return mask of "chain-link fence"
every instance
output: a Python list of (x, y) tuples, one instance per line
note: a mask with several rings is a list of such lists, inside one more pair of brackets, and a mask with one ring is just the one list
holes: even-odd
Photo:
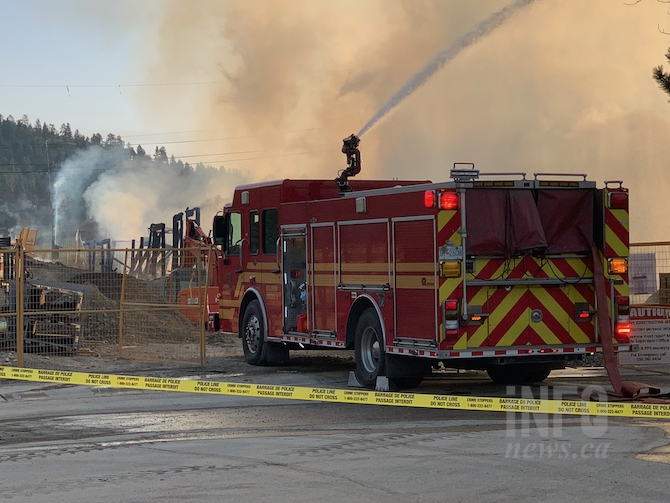
[[(207, 357), (205, 330), (210, 310), (216, 310), (215, 287), (204, 287), (210, 283), (207, 249), (194, 248), (112, 249), (104, 245), (95, 249), (70, 249), (39, 250), (20, 248), (0, 248), (0, 351), (15, 354), (16, 362), (5, 361), (0, 363), (46, 368), (73, 367), (67, 362), (92, 361), (97, 357), (121, 359), (125, 361), (161, 363), (172, 367), (205, 366)], [(631, 243), (629, 267), (631, 303), (670, 304), (670, 243)]]
[(54, 357), (115, 357), (127, 360), (170, 363), (174, 366), (206, 365), (205, 322), (207, 315), (208, 253), (203, 249), (126, 249), (28, 250), (20, 249), (0, 250), (0, 272), (0, 336), (4, 350), (16, 351), (18, 365), (41, 367), (57, 367)]
[(17, 322), (17, 310), (15, 293), (16, 291), (16, 276), (17, 254), (16, 250), (6, 250), (0, 249), (0, 350), (12, 350), (15, 346), (15, 337)]
[(670, 242), (654, 242), (652, 243), (631, 243), (630, 247), (629, 270), (629, 279), (631, 303), (636, 304), (670, 304)]

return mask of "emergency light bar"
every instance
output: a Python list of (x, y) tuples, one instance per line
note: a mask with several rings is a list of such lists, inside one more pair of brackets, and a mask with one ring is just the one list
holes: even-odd
[[(479, 170), (474, 169), (474, 163), (454, 163), (454, 166), (450, 173), (451, 178), (458, 182), (461, 181), (471, 181), (479, 178)], [(458, 166), (472, 166), (469, 169), (461, 168)]]
[(456, 181), (471, 181), (479, 178), (479, 170), (460, 170), (452, 169), (450, 173), (451, 178), (452, 178)]

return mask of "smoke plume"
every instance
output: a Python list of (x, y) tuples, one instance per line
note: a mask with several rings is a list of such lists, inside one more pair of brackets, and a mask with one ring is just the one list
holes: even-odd
[[(142, 52), (128, 62), (127, 75), (144, 75), (145, 84), (161, 84), (136, 90), (147, 128), (153, 132), (193, 130), (191, 140), (217, 140), (182, 144), (172, 152), (178, 158), (196, 154), (201, 161), (239, 170), (251, 181), (288, 177), (334, 177), (344, 165), (340, 139), (360, 129), (442, 50), (456, 47), (495, 13), (515, 5), (512, 0), (365, 0), (256, 0), (250, 3), (237, 0), (164, 1), (152, 16), (138, 16), (133, 1), (113, 5), (125, 13), (114, 18), (127, 30), (138, 30)], [(651, 78), (652, 68), (662, 63), (669, 41), (656, 27), (670, 33), (669, 18), (662, 3), (556, 0), (524, 8), (465, 49), (453, 54), (416, 92), (411, 93), (365, 135), (361, 145), (364, 178), (430, 178), (444, 181), (453, 162), (474, 162), (481, 171), (507, 171), (585, 173), (594, 181), (622, 179), (631, 190), (631, 236), (633, 240), (667, 240), (670, 235), (664, 202), (670, 189), (664, 166), (669, 155), (670, 113), (666, 97)], [(101, 192), (88, 199), (92, 211), (110, 211)], [(102, 24), (103, 15), (90, 15), (93, 24)], [(108, 22), (111, 37), (119, 28)], [(230, 190), (227, 184), (217, 195)]]
[(235, 186), (246, 181), (245, 175), (237, 171), (203, 166), (184, 168), (179, 165), (155, 161), (148, 158), (130, 158), (127, 150), (119, 147), (103, 149), (96, 146), (80, 152), (65, 163), (54, 185), (55, 192), (54, 207), (56, 218), (56, 239), (57, 245), (74, 237), (77, 231), (86, 230), (82, 235), (86, 241), (111, 238), (117, 241), (126, 241), (147, 235), (147, 229), (151, 223), (166, 223), (171, 226), (173, 215), (189, 207), (200, 206), (203, 227), (208, 229), (213, 215), (223, 207), (223, 198), (229, 198)]

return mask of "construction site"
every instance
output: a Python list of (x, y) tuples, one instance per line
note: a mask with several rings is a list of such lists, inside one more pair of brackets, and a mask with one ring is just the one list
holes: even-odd
[[(27, 359), (26, 364), (40, 364), (44, 357), (83, 358), (117, 358), (173, 365), (205, 365), (205, 327), (207, 311), (199, 293), (207, 282), (207, 250), (180, 247), (183, 236), (178, 233), (175, 247), (165, 247), (165, 224), (151, 225), (149, 238), (140, 238), (138, 248), (110, 249), (109, 241), (78, 249), (35, 249), (36, 230), (24, 229), (15, 240), (5, 239), (0, 250), (0, 343), (3, 354)], [(21, 338), (24, 345), (16, 346)]]

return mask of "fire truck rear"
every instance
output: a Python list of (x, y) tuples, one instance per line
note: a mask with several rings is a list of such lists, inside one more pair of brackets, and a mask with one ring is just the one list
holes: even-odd
[(542, 381), (553, 370), (610, 346), (616, 351), (631, 351), (627, 268), (628, 248), (628, 192), (620, 182), (606, 182), (600, 189), (584, 175), (507, 173), (481, 174), (472, 166), (456, 165), (447, 183), (347, 180), (361, 169), (357, 141), (347, 155), (350, 166), (336, 181), (287, 180), (237, 187), (232, 203), (214, 221), (214, 244), (220, 248), (215, 269), (219, 291), (218, 329), (239, 333), (247, 362), (256, 365), (282, 364), (292, 349), (354, 349), (358, 382), (371, 388), (382, 375), (401, 388), (412, 388), (441, 363), (444, 367), (486, 370), (494, 381), (512, 383)]

